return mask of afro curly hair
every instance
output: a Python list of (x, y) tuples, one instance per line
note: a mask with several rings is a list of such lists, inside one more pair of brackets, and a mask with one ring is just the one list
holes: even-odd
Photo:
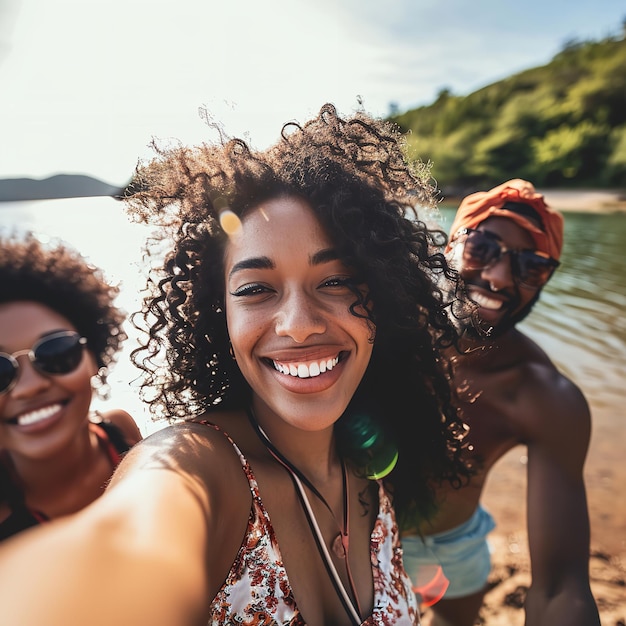
[(88, 341), (88, 346), (96, 360), (102, 385), (106, 383), (107, 368), (114, 362), (123, 342), (128, 337), (122, 327), (127, 315), (112, 304), (119, 293), (119, 288), (106, 282), (102, 271), (91, 264), (79, 253), (64, 243), (58, 242), (46, 245), (32, 231), (22, 235), (14, 234), (0, 236), (0, 304), (19, 301), (31, 301), (41, 303), (67, 318)]

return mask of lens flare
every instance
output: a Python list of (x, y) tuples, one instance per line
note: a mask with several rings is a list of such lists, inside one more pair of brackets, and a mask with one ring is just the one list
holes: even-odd
[(232, 236), (236, 234), (240, 231), (242, 227), (240, 218), (231, 210), (227, 209), (220, 212), (219, 219), (221, 227), (227, 235)]
[(431, 565), (429, 566), (420, 567), (415, 583), (412, 588), (422, 606), (429, 607), (441, 600), (449, 586), (449, 581), (444, 574), (441, 565)]

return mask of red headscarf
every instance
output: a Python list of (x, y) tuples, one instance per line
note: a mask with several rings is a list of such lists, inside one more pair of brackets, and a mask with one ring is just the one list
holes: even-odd
[[(557, 211), (552, 209), (546, 204), (542, 195), (536, 192), (532, 183), (521, 179), (512, 179), (486, 192), (477, 192), (469, 195), (463, 199), (458, 209), (450, 231), (450, 241), (454, 240), (460, 228), (474, 228), (488, 218), (494, 216), (509, 218), (529, 232), (535, 242), (536, 250), (558, 260), (560, 256), (563, 240), (563, 216)], [(537, 226), (532, 219), (503, 207), (508, 202), (516, 202), (530, 205), (537, 213), (543, 224)]]

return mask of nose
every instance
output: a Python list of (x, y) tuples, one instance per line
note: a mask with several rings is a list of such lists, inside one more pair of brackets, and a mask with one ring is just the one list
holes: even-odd
[(277, 335), (290, 337), (297, 343), (302, 343), (312, 335), (325, 333), (326, 329), (326, 322), (323, 312), (323, 308), (313, 295), (297, 290), (285, 295), (277, 315), (275, 329)]
[(19, 368), (17, 372), (17, 379), (10, 393), (15, 397), (29, 397), (38, 394), (47, 388), (50, 384), (50, 379), (41, 373), (35, 368), (26, 354), (16, 356), (19, 363)]
[(510, 255), (508, 254), (502, 254), (500, 257), (486, 267), (481, 272), (481, 278), (488, 283), (493, 291), (500, 291), (506, 288), (510, 288), (514, 286), (514, 281)]

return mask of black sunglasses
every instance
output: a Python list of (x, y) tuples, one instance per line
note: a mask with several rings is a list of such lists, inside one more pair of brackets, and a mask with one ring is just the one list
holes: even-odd
[(73, 331), (59, 331), (43, 338), (36, 342), (30, 350), (23, 350), (10, 354), (0, 352), (0, 394), (8, 392), (17, 382), (19, 367), (17, 357), (27, 355), (35, 369), (43, 375), (60, 375), (67, 374), (77, 369), (81, 362), (83, 353), (83, 349), (87, 342), (86, 338)]
[(511, 250), (506, 247), (498, 236), (491, 232), (464, 228), (458, 234), (465, 236), (462, 259), (465, 268), (471, 270), (480, 270), (485, 269), (497, 262), (506, 254), (510, 255), (512, 273), (515, 280), (523, 286), (534, 289), (539, 288), (546, 284), (560, 263), (547, 255), (531, 250)]

